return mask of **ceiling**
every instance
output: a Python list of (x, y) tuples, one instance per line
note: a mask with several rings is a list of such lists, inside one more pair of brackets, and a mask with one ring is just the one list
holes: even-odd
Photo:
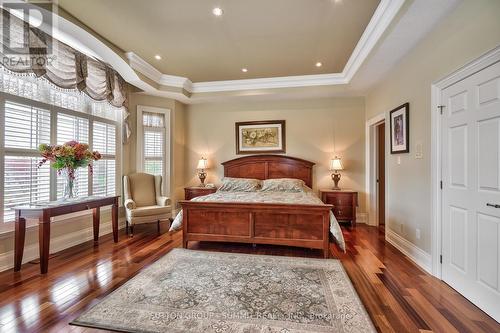
[[(125, 52), (133, 52), (157, 69), (161, 73), (188, 78), (193, 82), (216, 81), (333, 73), (341, 73), (380, 1), (376, 0), (174, 0), (85, 0), (59, 0), (59, 5), (76, 18)], [(222, 8), (224, 12), (220, 17), (213, 16), (212, 9), (216, 7)], [(315, 67), (316, 62), (322, 62), (322, 67)], [(162, 59), (156, 60), (154, 55), (160, 55)], [(249, 72), (243, 73), (241, 68), (247, 68)]]

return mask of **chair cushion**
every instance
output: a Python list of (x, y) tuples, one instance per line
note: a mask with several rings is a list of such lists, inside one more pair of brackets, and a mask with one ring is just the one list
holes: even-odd
[(171, 207), (169, 206), (159, 206), (153, 205), (155, 206), (149, 206), (137, 207), (136, 209), (130, 210), (130, 216), (133, 217), (145, 217), (149, 216), (167, 214), (171, 212)]
[(137, 207), (153, 206), (157, 205), (156, 204), (155, 179), (153, 175), (142, 173), (137, 173), (129, 176), (129, 180), (131, 196), (135, 203)]

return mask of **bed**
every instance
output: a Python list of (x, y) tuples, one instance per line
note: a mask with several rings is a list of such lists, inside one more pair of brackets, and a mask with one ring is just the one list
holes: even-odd
[(345, 248), (339, 225), (331, 211), (332, 206), (323, 204), (319, 198), (312, 193), (312, 170), (314, 163), (293, 157), (274, 155), (259, 155), (239, 158), (222, 163), (225, 177), (240, 178), (269, 179), (290, 178), (303, 180), (306, 189), (303, 193), (227, 192), (218, 191), (214, 194), (181, 201), (182, 210), (172, 224), (172, 231), (182, 224), (183, 236), (183, 247), (187, 248), (188, 241), (207, 241), (283, 245), (319, 249), (323, 250), (324, 258), (329, 258), (329, 241), (331, 232), (342, 250)]

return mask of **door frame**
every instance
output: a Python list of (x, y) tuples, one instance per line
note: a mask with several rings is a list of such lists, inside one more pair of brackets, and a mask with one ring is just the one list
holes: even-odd
[[(379, 224), (378, 204), (377, 177), (377, 170), (378, 166), (376, 162), (378, 153), (377, 144), (377, 128), (382, 122), (387, 124), (386, 115), (384, 112), (366, 121), (365, 132), (365, 177), (366, 203), (368, 214), (367, 224), (373, 226), (378, 226)], [(385, 180), (386, 195), (385, 206), (385, 224), (387, 224), (388, 209), (387, 205), (388, 201), (387, 198), (388, 178), (386, 175)], [(387, 164), (387, 151), (386, 149), (385, 160)], [(387, 142), (387, 126), (386, 128), (386, 144)], [(384, 230), (387, 234), (388, 227)]]
[(470, 62), (443, 78), (431, 84), (431, 169), (431, 245), (432, 267), (432, 274), (441, 280), (442, 274), (440, 259), (442, 251), (442, 194), (440, 182), (442, 181), (442, 161), (441, 140), (442, 134), (441, 127), (442, 123), (439, 106), (442, 105), (441, 96), (443, 90), (452, 85), (500, 61), (500, 45), (489, 51), (478, 58)]
[(380, 126), (384, 125), (384, 141), (383, 143), (385, 147), (383, 158), (384, 160), (384, 189), (384, 219), (383, 223), (385, 227), (385, 218), (386, 216), (385, 211), (386, 197), (385, 180), (387, 177), (386, 171), (388, 158), (386, 154), (387, 152), (387, 141), (386, 137), (387, 131), (387, 125), (385, 120), (374, 125), (375, 136), (375, 140), (374, 142), (375, 148), (374, 152), (375, 156), (374, 165), (375, 178), (376, 188), (375, 186), (376, 208), (376, 226), (378, 227), (381, 225), (380, 214), (381, 205), (380, 200), (381, 200), (380, 189), (380, 181), (376, 181), (380, 179), (380, 153), (380, 138), (379, 134)]

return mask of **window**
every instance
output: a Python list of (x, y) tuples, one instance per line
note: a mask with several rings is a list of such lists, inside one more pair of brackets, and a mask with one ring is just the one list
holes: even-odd
[(4, 145), (6, 149), (19, 149), (30, 150), (36, 152), (39, 144), (43, 143), (50, 142), (50, 111), (43, 109), (36, 108), (31, 106), (7, 101), (5, 104), (5, 138)]
[[(57, 114), (57, 138), (56, 140), (57, 144), (63, 144), (68, 141), (75, 140), (84, 143), (89, 143), (89, 120), (85, 118), (59, 113), (61, 114)], [(74, 193), (76, 197), (83, 197), (89, 195), (88, 172), (88, 168), (79, 168), (75, 173)], [(63, 176), (57, 175), (57, 199), (63, 198), (65, 180)]]
[(38, 201), (48, 200), (50, 196), (50, 171), (48, 165), (38, 169), (37, 164), (40, 160), (37, 148), (40, 143), (50, 142), (50, 130), (51, 124), (50, 111), (18, 103), (7, 101), (3, 104), (5, 113), (4, 127), (3, 164), (4, 171), (3, 184), (3, 212), (2, 217), (3, 221), (11, 221), (15, 218), (12, 207), (22, 204), (29, 204)]
[(143, 142), (144, 172), (157, 175), (163, 175), (164, 153), (164, 139), (165, 129), (164, 114), (149, 112), (143, 112), (143, 132), (144, 138)]
[(163, 185), (163, 190), (166, 194), (169, 187), (169, 141), (168, 139), (170, 110), (142, 106), (138, 106), (137, 135), (137, 170), (154, 175), (160, 175), (164, 178)]
[(25, 156), (17, 156), (11, 155), (4, 158), (4, 199), (3, 220), (7, 222), (15, 219), (13, 207), (24, 204), (30, 204), (39, 201), (47, 201), (50, 197), (50, 172), (48, 164), (39, 169), (36, 164), (40, 162), (40, 158)]
[[(76, 175), (75, 190), (77, 196), (100, 195), (113, 195), (120, 191), (117, 174), (119, 170), (119, 151), (117, 147), (120, 129), (116, 114), (103, 117), (109, 110), (118, 113), (120, 109), (111, 110), (101, 106), (89, 109), (89, 114), (43, 103), (20, 96), (0, 93), (0, 222), (12, 222), (15, 217), (12, 207), (61, 198), (63, 194), (64, 179), (51, 169), (48, 163), (39, 168), (38, 164), (41, 160), (38, 151), (38, 146), (43, 143), (60, 144), (73, 140), (89, 144), (91, 149), (101, 152), (103, 159), (94, 163), (94, 174), (90, 175), (87, 168), (79, 168)], [(69, 106), (79, 100), (76, 96), (62, 96), (67, 92), (57, 91), (50, 96), (55, 96), (54, 104)], [(1, 224), (1, 229), (13, 224)], [(95, 110), (99, 112), (99, 116), (94, 115)]]
[(93, 194), (98, 195), (111, 195), (116, 193), (115, 185), (116, 181), (115, 175), (116, 173), (116, 128), (114, 125), (95, 121), (93, 124), (93, 149), (98, 151), (102, 154), (102, 159), (94, 163), (93, 188)]

